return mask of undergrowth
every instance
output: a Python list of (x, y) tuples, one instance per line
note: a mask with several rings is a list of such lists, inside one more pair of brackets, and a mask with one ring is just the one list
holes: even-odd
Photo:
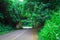
[(46, 21), (43, 29), (38, 32), (38, 40), (60, 40), (60, 9), (59, 9), (55, 11), (52, 11), (51, 19)]

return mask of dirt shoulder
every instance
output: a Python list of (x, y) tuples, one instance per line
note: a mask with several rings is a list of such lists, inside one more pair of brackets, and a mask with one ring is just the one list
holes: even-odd
[(33, 31), (33, 40), (38, 40), (37, 32), (34, 28)]

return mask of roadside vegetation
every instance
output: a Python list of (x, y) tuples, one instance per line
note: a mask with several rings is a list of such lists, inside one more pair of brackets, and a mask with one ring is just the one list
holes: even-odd
[(51, 19), (50, 20), (46, 20), (44, 27), (43, 25), (44, 28), (39, 31), (38, 34), (38, 40), (60, 40), (60, 9), (57, 5), (57, 9), (53, 11), (51, 11), (52, 15), (51, 14)]

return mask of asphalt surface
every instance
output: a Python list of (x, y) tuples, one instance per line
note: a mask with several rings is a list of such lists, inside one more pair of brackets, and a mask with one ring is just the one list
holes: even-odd
[(15, 31), (14, 31), (4, 35), (0, 35), (0, 40), (33, 40), (33, 33), (31, 29), (23, 29)]

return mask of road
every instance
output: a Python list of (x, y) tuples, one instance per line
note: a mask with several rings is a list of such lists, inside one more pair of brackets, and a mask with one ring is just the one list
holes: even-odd
[(0, 36), (0, 40), (33, 40), (33, 31), (30, 29), (22, 29), (20, 30), (16, 30), (18, 31), (11, 32), (7, 34), (3, 35)]

